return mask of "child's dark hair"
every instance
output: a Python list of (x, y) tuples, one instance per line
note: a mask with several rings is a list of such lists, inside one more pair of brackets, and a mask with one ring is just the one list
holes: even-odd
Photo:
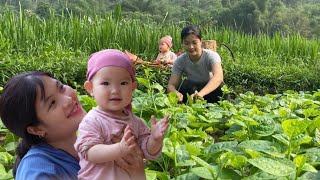
[(181, 32), (181, 39), (182, 43), (183, 41), (188, 35), (193, 34), (197, 36), (200, 40), (202, 39), (202, 35), (200, 30), (197, 26), (193, 25), (189, 25), (189, 26), (184, 27)]
[(13, 174), (15, 178), (16, 171), (21, 160), (31, 147), (33, 144), (37, 144), (44, 141), (44, 139), (35, 135), (29, 134), (27, 131), (27, 127), (31, 125), (38, 125), (39, 123), (35, 107), (36, 100), (37, 94), (37, 89), (39, 88), (41, 93), (41, 97), (44, 96), (44, 85), (41, 77), (46, 76), (53, 77), (50, 73), (39, 71), (33, 71), (16, 75), (9, 80), (5, 86), (0, 96), (0, 116), (3, 123), (10, 131), (21, 138), (21, 140), (18, 145), (16, 149), (16, 153), (17, 157), (13, 167)]

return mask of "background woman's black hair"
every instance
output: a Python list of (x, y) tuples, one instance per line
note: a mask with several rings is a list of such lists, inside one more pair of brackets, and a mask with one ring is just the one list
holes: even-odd
[(189, 25), (185, 27), (184, 27), (181, 32), (181, 39), (182, 43), (183, 41), (188, 35), (193, 34), (197, 36), (200, 40), (202, 39), (202, 35), (200, 30), (197, 26), (193, 25)]
[(18, 145), (16, 149), (16, 160), (14, 164), (13, 171), (14, 178), (15, 176), (17, 168), (21, 160), (31, 147), (32, 145), (37, 144), (44, 141), (43, 139), (35, 135), (29, 134), (27, 131), (27, 127), (31, 125), (35, 125), (39, 124), (39, 122), (36, 111), (35, 106), (37, 94), (37, 90), (39, 87), (42, 98), (45, 94), (44, 85), (42, 81), (41, 77), (46, 76), (53, 77), (50, 73), (39, 71), (33, 71), (20, 74), (13, 77), (8, 81), (3, 90), (0, 97), (0, 116), (3, 123), (10, 131), (21, 138), (21, 140)]

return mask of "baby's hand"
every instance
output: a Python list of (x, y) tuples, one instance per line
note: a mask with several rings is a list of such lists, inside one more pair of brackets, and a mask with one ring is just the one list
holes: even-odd
[(158, 122), (156, 120), (154, 115), (152, 115), (151, 118), (151, 134), (152, 138), (156, 141), (162, 141), (163, 138), (168, 127), (168, 121), (169, 115), (166, 115), (163, 119)]
[(124, 134), (120, 142), (119, 143), (119, 148), (122, 155), (125, 156), (129, 154), (130, 152), (134, 150), (137, 145), (136, 144), (135, 138), (131, 131), (131, 130), (128, 125), (124, 130)]

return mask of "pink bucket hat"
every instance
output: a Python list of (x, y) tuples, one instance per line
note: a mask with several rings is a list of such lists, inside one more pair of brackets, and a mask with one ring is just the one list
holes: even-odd
[(101, 68), (110, 66), (121, 67), (127, 70), (131, 77), (133, 82), (135, 79), (135, 73), (133, 65), (131, 61), (127, 55), (121, 51), (114, 49), (106, 49), (94, 53), (90, 55), (87, 66), (87, 72), (86, 76), (88, 81), (90, 81), (93, 77)]
[(165, 36), (160, 39), (160, 43), (164, 43), (163, 42), (167, 44), (169, 47), (170, 48), (172, 48), (173, 44), (172, 43), (172, 37), (167, 35), (168, 36)]

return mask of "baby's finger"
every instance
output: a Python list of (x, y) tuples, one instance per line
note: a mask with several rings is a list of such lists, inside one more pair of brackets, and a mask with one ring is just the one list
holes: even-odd
[(164, 118), (159, 121), (161, 124), (166, 123), (168, 123), (169, 115), (166, 115)]
[(128, 139), (132, 137), (133, 136), (134, 137), (131, 131), (132, 130), (127, 130), (129, 131), (125, 131), (123, 136), (122, 139), (125, 139), (123, 140), (128, 141)]
[(154, 115), (152, 115), (151, 118), (151, 125), (153, 125), (157, 124), (157, 123), (156, 119)]
[(164, 132), (168, 129), (169, 125), (170, 124), (167, 124), (162, 127), (162, 131)]
[(128, 148), (131, 149), (135, 148), (137, 146), (134, 135), (133, 137), (129, 138), (127, 142)]
[(124, 130), (124, 132), (131, 130), (130, 126), (128, 125), (127, 125)]

